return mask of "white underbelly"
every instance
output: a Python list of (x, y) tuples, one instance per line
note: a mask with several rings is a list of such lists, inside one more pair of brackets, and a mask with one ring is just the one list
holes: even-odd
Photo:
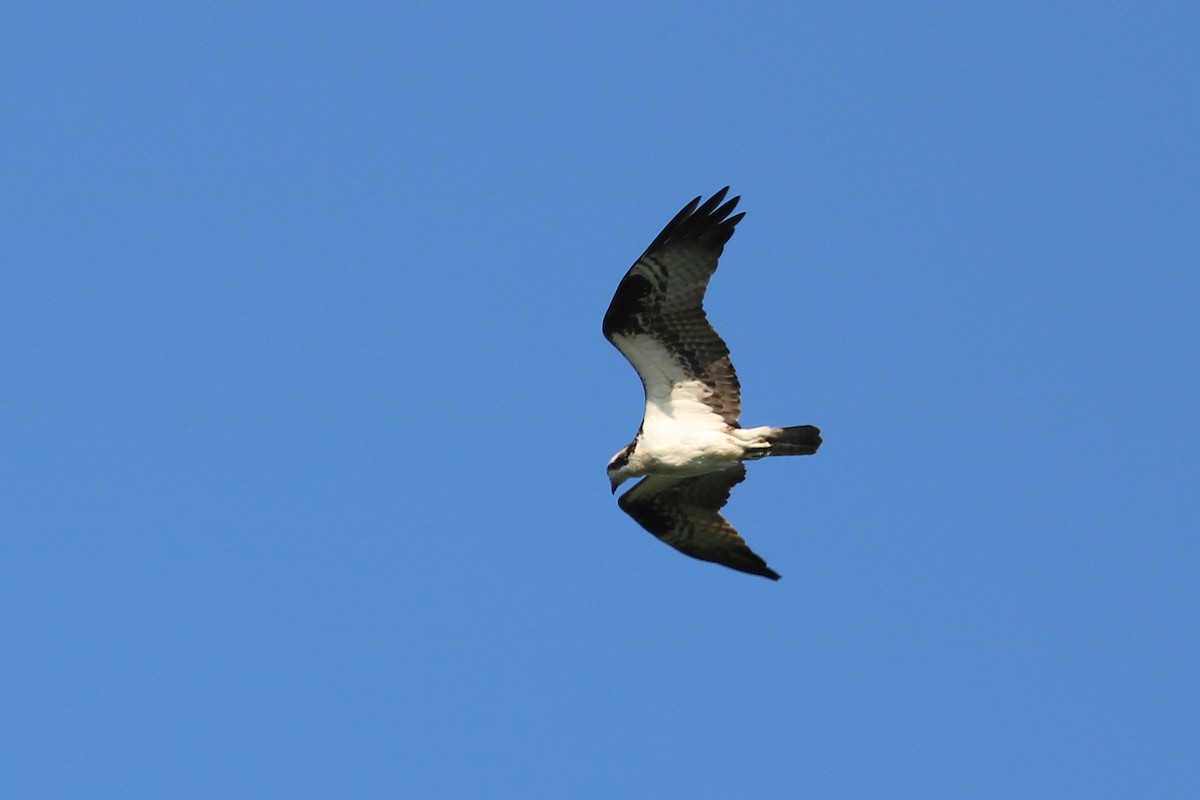
[(645, 437), (638, 443), (638, 453), (642, 458), (643, 463), (638, 465), (649, 474), (695, 475), (707, 473), (736, 463), (742, 458), (746, 448), (724, 432), (712, 431), (695, 431), (676, 438), (656, 437)]

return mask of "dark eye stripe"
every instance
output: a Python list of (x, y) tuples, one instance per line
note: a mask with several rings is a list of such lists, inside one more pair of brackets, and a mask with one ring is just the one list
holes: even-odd
[(627, 446), (610, 462), (609, 469), (614, 470), (619, 469), (627, 464), (631, 456), (632, 448)]

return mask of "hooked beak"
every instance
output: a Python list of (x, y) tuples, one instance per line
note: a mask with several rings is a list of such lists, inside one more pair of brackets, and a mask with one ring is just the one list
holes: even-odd
[(615, 478), (610, 478), (611, 492), (614, 496), (621, 482), (621, 481)]

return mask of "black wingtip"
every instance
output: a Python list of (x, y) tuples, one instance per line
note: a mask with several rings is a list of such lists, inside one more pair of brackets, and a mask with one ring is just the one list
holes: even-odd
[(751, 550), (743, 542), (740, 547), (736, 548), (731, 553), (726, 553), (724, 558), (715, 559), (717, 563), (745, 573), (760, 576), (776, 582), (782, 577), (769, 567), (763, 559)]
[(781, 576), (769, 567), (764, 562), (753, 566), (743, 565), (723, 564), (729, 566), (736, 570), (766, 578), (773, 581), (779, 581)]
[(734, 228), (745, 215), (743, 212), (730, 216), (741, 199), (739, 195), (724, 201), (730, 187), (726, 186), (701, 203), (703, 196), (697, 196), (680, 210), (652, 242), (646, 253), (666, 244), (669, 240), (680, 241), (700, 241), (712, 246), (719, 255), (725, 243), (731, 238)]

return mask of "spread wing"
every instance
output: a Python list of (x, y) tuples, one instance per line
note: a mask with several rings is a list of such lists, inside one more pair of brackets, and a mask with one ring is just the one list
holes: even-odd
[(623, 277), (604, 318), (603, 333), (634, 366), (642, 380), (648, 403), (662, 408), (668, 416), (677, 416), (679, 409), (691, 405), (702, 414), (715, 413), (728, 425), (737, 425), (740, 412), (740, 388), (726, 345), (710, 324), (702, 307), (705, 291), (725, 245), (744, 213), (729, 216), (740, 198), (735, 197), (722, 205), (728, 186), (700, 205), (699, 196), (682, 209)]
[(744, 480), (746, 472), (742, 463), (719, 471), (684, 479), (656, 476), (646, 477), (618, 500), (620, 507), (645, 529), (676, 549), (695, 558), (724, 565), (733, 569), (777, 580), (780, 576), (769, 568), (763, 559), (753, 552), (737, 532), (718, 512), (727, 502), (732, 487)]

